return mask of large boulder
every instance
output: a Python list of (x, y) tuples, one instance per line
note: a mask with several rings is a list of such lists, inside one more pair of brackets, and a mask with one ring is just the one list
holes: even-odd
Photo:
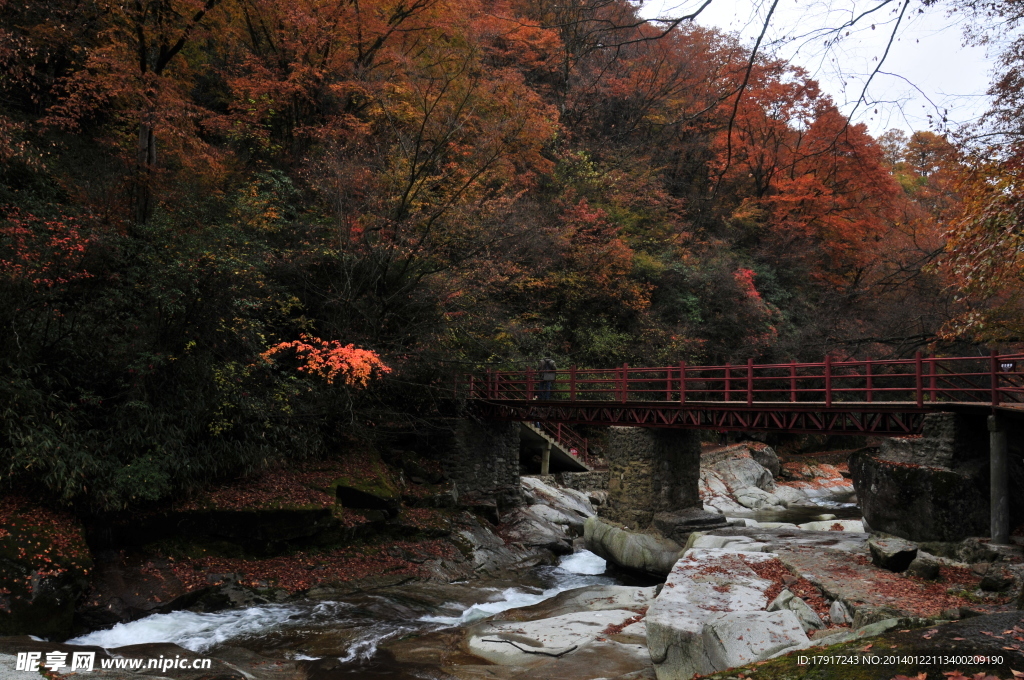
[(563, 488), (547, 484), (535, 477), (525, 477), (521, 477), (521, 486), (524, 499), (528, 504), (546, 506), (559, 515), (563, 520), (555, 523), (565, 523), (577, 528), (582, 532), (584, 519), (596, 514), (589, 498), (586, 493), (570, 488)]
[(763, 509), (783, 510), (782, 500), (772, 494), (775, 489), (774, 475), (754, 458), (752, 450), (757, 448), (759, 457), (767, 461), (766, 446), (750, 442), (705, 451), (701, 455), (701, 465), (699, 489), (704, 506), (722, 513), (731, 514)]
[(810, 458), (805, 460), (793, 460), (781, 465), (780, 477), (783, 479), (773, 493), (786, 501), (795, 494), (804, 499), (795, 503), (804, 503), (825, 500), (844, 502), (854, 495), (854, 486), (848, 475), (848, 463), (826, 463)]
[(918, 548), (914, 543), (898, 538), (884, 538), (873, 535), (868, 541), (872, 562), (877, 566), (895, 572), (904, 572), (917, 556)]
[(706, 674), (766, 658), (783, 652), (808, 645), (809, 641), (795, 613), (789, 610), (766, 612), (767, 594), (772, 582), (759, 577), (749, 564), (776, 559), (775, 555), (768, 553), (733, 553), (720, 550), (690, 549), (674, 566), (662, 590), (647, 613), (647, 642), (659, 680), (687, 680), (697, 673)]
[(780, 461), (776, 453), (772, 447), (766, 444), (759, 442), (745, 442), (752, 458), (763, 467), (769, 471), (773, 478), (780, 474)]
[[(855, 453), (850, 460), (850, 470), (864, 518), (872, 529), (919, 542), (958, 542), (972, 536), (987, 536), (990, 528), (989, 491), (989, 435), (984, 414), (937, 413), (925, 416), (921, 437), (887, 438), (876, 453), (865, 451)], [(1010, 421), (1008, 473), (1011, 489), (1024, 485), (1024, 461), (1018, 432)], [(1010, 527), (1024, 523), (1024, 494), (1010, 494)]]
[(595, 516), (585, 520), (584, 540), (587, 549), (616, 565), (631, 570), (661, 576), (668, 574), (678, 559), (683, 547), (673, 540), (657, 536), (631, 531)]
[(522, 546), (547, 549), (556, 555), (564, 555), (573, 553), (572, 540), (568, 533), (568, 525), (560, 525), (551, 521), (552, 514), (560, 514), (546, 506), (535, 505), (527, 507), (516, 508), (502, 517), (505, 535), (513, 542)]
[(727, 519), (721, 514), (694, 507), (672, 512), (662, 512), (655, 514), (652, 525), (663, 536), (682, 544), (686, 543), (690, 535), (695, 532), (701, 532), (725, 527), (729, 525)]
[[(802, 647), (808, 644), (806, 636), (796, 616), (788, 609), (771, 612), (764, 611), (719, 613), (704, 623), (701, 633), (707, 663), (714, 671), (740, 666), (774, 656), (788, 650)], [(673, 674), (673, 669), (664, 664), (656, 667), (658, 680), (674, 680), (685, 676)]]
[(872, 529), (916, 541), (958, 541), (970, 536), (988, 535), (990, 521), (988, 465), (985, 459), (966, 461), (954, 469), (885, 460), (866, 451), (855, 452), (850, 461), (850, 470), (865, 521)]

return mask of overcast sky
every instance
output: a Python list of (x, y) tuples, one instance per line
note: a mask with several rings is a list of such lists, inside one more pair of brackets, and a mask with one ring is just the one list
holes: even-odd
[[(869, 74), (885, 52), (900, 4), (895, 2), (863, 19), (828, 50), (823, 43), (828, 36), (815, 31), (824, 27), (836, 27), (875, 4), (857, 0), (780, 0), (763, 45), (808, 70), (843, 111), (864, 124), (876, 135), (895, 127), (909, 131), (931, 129), (929, 115), (941, 117), (945, 109), (951, 126), (972, 121), (988, 107), (985, 93), (992, 75), (992, 63), (983, 47), (964, 46), (962, 26), (939, 9), (931, 7), (922, 14), (913, 5), (901, 21), (898, 34), (879, 72), (872, 80), (864, 102), (855, 107)], [(763, 18), (771, 2), (764, 0), (713, 0), (696, 22), (740, 35), (744, 44), (752, 46), (763, 25)], [(641, 12), (645, 18), (670, 17), (691, 12), (702, 3), (697, 0), (645, 0)]]

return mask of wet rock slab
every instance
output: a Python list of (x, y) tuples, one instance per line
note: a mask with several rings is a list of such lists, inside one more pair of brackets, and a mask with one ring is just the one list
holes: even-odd
[(532, 606), (509, 610), (494, 616), (493, 621), (532, 621), (554, 617), (575, 612), (623, 609), (638, 612), (646, 608), (654, 601), (657, 590), (656, 586), (642, 587), (607, 585), (578, 588), (560, 593), (554, 597)]
[(749, 562), (766, 562), (776, 557), (769, 553), (739, 553), (722, 550), (690, 549), (676, 564), (647, 617), (648, 646), (660, 680), (686, 680), (696, 674), (705, 674), (747, 662), (765, 658), (789, 648), (808, 645), (809, 641), (794, 613), (788, 610), (764, 612), (772, 582), (761, 578), (749, 566)]
[(529, 667), (545, 665), (551, 661), (573, 653), (637, 616), (636, 612), (618, 609), (589, 612), (579, 612), (527, 622), (490, 622), (478, 624), (470, 630), (466, 644), (469, 652), (495, 664), (508, 666)]

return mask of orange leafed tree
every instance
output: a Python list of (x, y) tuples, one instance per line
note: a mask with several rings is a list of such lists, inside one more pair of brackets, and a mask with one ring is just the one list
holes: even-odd
[(273, 363), (276, 355), (292, 350), (300, 363), (297, 370), (304, 373), (319, 376), (329, 384), (333, 384), (338, 381), (347, 386), (366, 387), (371, 379), (392, 371), (374, 351), (356, 348), (353, 344), (343, 345), (337, 340), (325, 340), (302, 333), (300, 340), (279, 343), (260, 355), (266, 362)]

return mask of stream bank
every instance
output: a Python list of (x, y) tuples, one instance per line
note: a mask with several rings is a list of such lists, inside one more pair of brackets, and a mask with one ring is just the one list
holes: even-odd
[[(150, 583), (169, 583), (171, 574), (183, 584), (202, 567), (209, 583), (160, 605), (167, 609), (73, 638), (68, 645), (15, 638), (0, 639), (0, 653), (90, 649), (110, 657), (205, 657), (219, 664), (214, 675), (251, 680), (322, 678), (458, 679), (555, 677), (570, 680), (653, 678), (679, 680), (732, 667), (746, 667), (749, 674), (773, 656), (854, 644), (866, 647), (865, 637), (943, 627), (954, 619), (1001, 617), (1020, 604), (1020, 555), (991, 548), (976, 539), (956, 546), (906, 545), (864, 532), (858, 521), (826, 510), (854, 512), (837, 496), (803, 493), (800, 500), (783, 490), (797, 481), (816, 489), (848, 481), (840, 464), (781, 461), (777, 477), (751, 455), (735, 452), (704, 465), (701, 478), (721, 480), (724, 499), (740, 508), (722, 517), (726, 526), (690, 533), (684, 545), (666, 546), (666, 572), (643, 578), (619, 571), (609, 576), (602, 557), (580, 549), (591, 542), (594, 524), (614, 525), (594, 515), (607, 495), (546, 484), (556, 479), (521, 478), (521, 504), (502, 512), (498, 526), (464, 508), (430, 506), (432, 521), (413, 533), (409, 528), (415, 515), (403, 499), (396, 517), (367, 515), (390, 531), (354, 547), (300, 545), (288, 558), (213, 554), (216, 544), (205, 538), (206, 553), (172, 555), (134, 567)], [(933, 573), (885, 561), (910, 551), (919, 568), (934, 565)], [(151, 677), (201, 678), (176, 670)], [(97, 671), (97, 676), (124, 679), (125, 671)], [(739, 632), (748, 628), (769, 631), (760, 637)], [(647, 536), (619, 525), (628, 536)]]

